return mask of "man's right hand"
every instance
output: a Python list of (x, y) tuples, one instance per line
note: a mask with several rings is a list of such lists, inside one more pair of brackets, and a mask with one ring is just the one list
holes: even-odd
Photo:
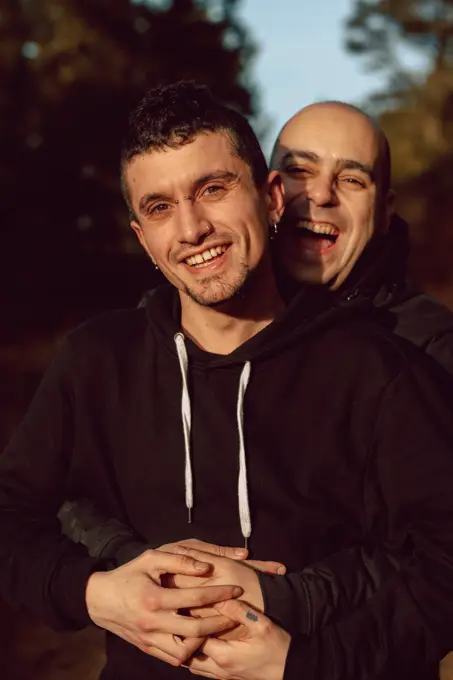
[(189, 610), (238, 597), (243, 593), (242, 589), (232, 585), (205, 586), (176, 589), (167, 589), (161, 586), (161, 576), (167, 573), (206, 577), (211, 569), (210, 565), (185, 555), (177, 555), (155, 550), (149, 550), (128, 563), (109, 572), (95, 572), (88, 579), (86, 590), (86, 602), (89, 616), (96, 625), (121, 637), (146, 653), (177, 666), (190, 657), (206, 636), (216, 634), (232, 627), (235, 623), (226, 617), (219, 614), (203, 618), (179, 615), (178, 610)]

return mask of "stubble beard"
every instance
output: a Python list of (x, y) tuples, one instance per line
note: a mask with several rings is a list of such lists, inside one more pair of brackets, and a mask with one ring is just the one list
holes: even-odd
[(237, 297), (242, 297), (247, 283), (249, 280), (252, 272), (249, 266), (246, 262), (241, 262), (239, 268), (236, 278), (233, 282), (227, 282), (222, 274), (215, 275), (204, 278), (199, 281), (199, 286), (202, 290), (195, 290), (186, 284), (184, 290), (185, 294), (198, 304), (205, 307), (215, 307), (225, 303)]

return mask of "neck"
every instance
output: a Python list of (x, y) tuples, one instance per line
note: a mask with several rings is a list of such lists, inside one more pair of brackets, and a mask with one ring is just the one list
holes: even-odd
[(226, 355), (232, 352), (271, 323), (284, 307), (283, 302), (278, 292), (273, 274), (269, 271), (267, 276), (257, 277), (247, 287), (247, 295), (237, 297), (215, 307), (205, 307), (194, 301), (186, 294), (180, 292), (181, 304), (181, 324), (186, 334), (202, 349), (211, 353)]

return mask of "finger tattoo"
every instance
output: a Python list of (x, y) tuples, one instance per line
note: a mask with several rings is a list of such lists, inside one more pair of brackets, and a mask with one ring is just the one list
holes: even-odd
[(255, 622), (258, 621), (258, 616), (254, 613), (252, 611), (248, 611), (246, 615), (247, 618)]

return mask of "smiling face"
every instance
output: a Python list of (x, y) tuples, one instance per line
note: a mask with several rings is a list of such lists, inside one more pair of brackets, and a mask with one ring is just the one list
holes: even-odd
[(346, 279), (368, 242), (377, 230), (386, 231), (392, 213), (393, 197), (384, 187), (386, 183), (384, 162), (385, 148), (383, 136), (365, 115), (343, 104), (315, 104), (296, 114), (282, 130), (273, 157), (273, 167), (280, 171), (284, 184), (286, 205), (276, 246), (281, 265), (290, 276), (298, 281), (313, 284), (325, 284), (334, 289), (338, 288)]
[(143, 247), (165, 276), (182, 294), (202, 305), (213, 306), (227, 301), (237, 295), (251, 275), (259, 269), (267, 254), (269, 223), (278, 219), (283, 200), (278, 176), (274, 173), (261, 189), (256, 187), (250, 167), (235, 152), (227, 134), (222, 132), (198, 133), (192, 141), (176, 148), (154, 150), (134, 157), (125, 168), (125, 179), (132, 207), (138, 220), (131, 223)]

